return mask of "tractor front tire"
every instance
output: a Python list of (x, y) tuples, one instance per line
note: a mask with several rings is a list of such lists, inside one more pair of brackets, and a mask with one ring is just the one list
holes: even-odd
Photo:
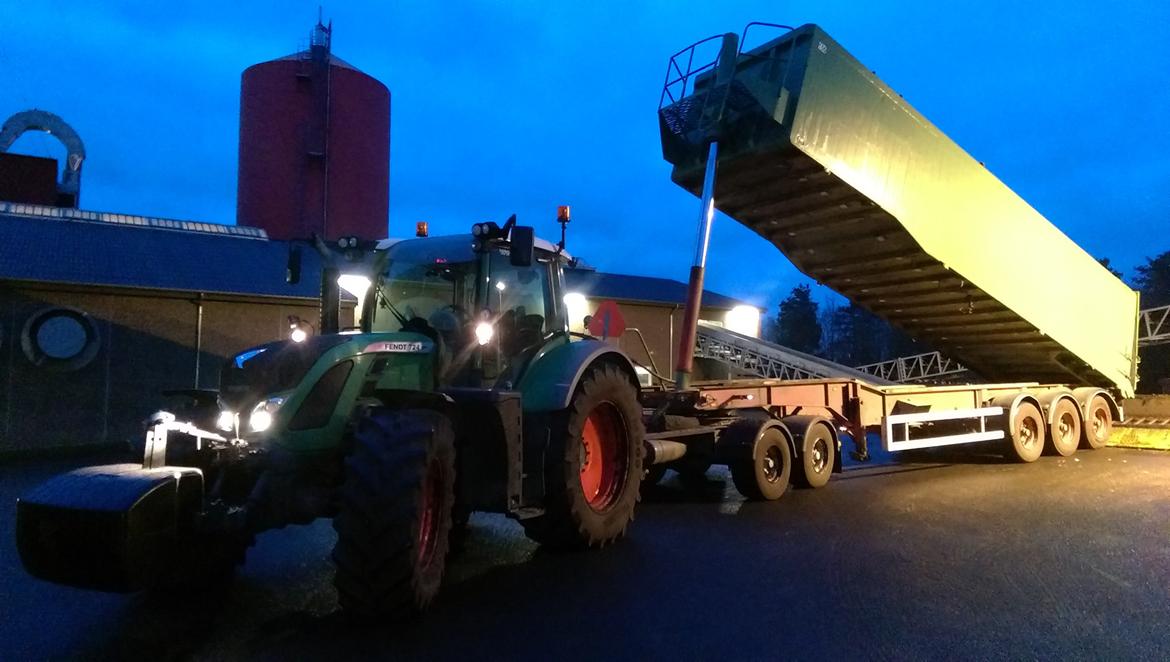
[(541, 544), (555, 548), (599, 547), (623, 537), (633, 517), (643, 473), (644, 431), (636, 385), (619, 368), (611, 364), (603, 363), (591, 366), (580, 380), (568, 408), (552, 416), (548, 448), (545, 458), (546, 497), (544, 515), (522, 520), (527, 536)]
[(372, 408), (357, 421), (352, 451), (346, 459), (346, 477), (340, 492), (340, 507), (333, 524), (338, 536), (332, 556), (336, 566), (335, 581), (341, 607), (348, 616), (360, 622), (398, 621), (418, 614), (432, 602), (440, 588), (448, 551), (454, 500), (455, 459), (454, 434), (450, 420), (442, 414), (431, 410), (395, 410)]

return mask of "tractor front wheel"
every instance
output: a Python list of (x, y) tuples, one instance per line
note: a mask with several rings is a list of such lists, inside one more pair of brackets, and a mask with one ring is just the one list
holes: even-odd
[(618, 367), (600, 363), (589, 368), (578, 384), (568, 409), (554, 415), (545, 465), (546, 498), (545, 514), (522, 521), (528, 536), (544, 545), (566, 548), (604, 545), (623, 536), (633, 516), (643, 472), (644, 431), (636, 386)]
[(360, 621), (398, 620), (416, 614), (429, 605), (439, 591), (448, 551), (454, 499), (455, 459), (454, 434), (448, 417), (430, 410), (396, 411), (374, 407), (357, 422), (352, 451), (346, 459), (346, 478), (340, 492), (340, 509), (333, 522), (338, 538), (332, 554), (336, 566), (335, 583), (343, 611)]

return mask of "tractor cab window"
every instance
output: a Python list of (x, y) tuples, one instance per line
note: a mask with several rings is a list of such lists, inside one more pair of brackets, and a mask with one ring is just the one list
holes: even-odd
[(391, 247), (388, 252), (388, 264), (377, 287), (371, 295), (375, 298), (367, 308), (371, 315), (369, 329), (374, 332), (398, 331), (403, 328), (439, 337), (448, 345), (456, 345), (465, 336), (474, 302), (474, 292), (478, 263), (467, 238), (453, 237), (405, 241)]
[(507, 357), (517, 356), (526, 348), (539, 344), (547, 334), (555, 329), (556, 312), (550, 287), (549, 264), (536, 259), (530, 267), (514, 267), (506, 255), (496, 253), (491, 256), (490, 283), (488, 287), (488, 306), (495, 320), (502, 354)]

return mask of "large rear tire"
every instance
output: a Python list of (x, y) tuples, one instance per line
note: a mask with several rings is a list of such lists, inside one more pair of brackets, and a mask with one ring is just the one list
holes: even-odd
[(335, 582), (341, 606), (348, 616), (366, 622), (402, 619), (417, 614), (431, 603), (439, 591), (447, 557), (454, 499), (455, 456), (454, 435), (448, 417), (430, 410), (394, 411), (376, 407), (357, 421), (352, 452), (346, 459), (346, 478), (340, 492), (340, 508), (333, 525), (339, 536), (332, 555), (336, 566)]
[(1054, 454), (1064, 457), (1069, 457), (1075, 453), (1081, 441), (1081, 413), (1078, 406), (1071, 400), (1067, 398), (1061, 398), (1053, 403), (1048, 428), (1049, 447)]
[(528, 536), (541, 544), (558, 548), (599, 547), (624, 536), (633, 517), (643, 473), (644, 431), (636, 386), (617, 366), (603, 363), (591, 366), (580, 380), (568, 409), (554, 415), (545, 465), (545, 514), (521, 521)]
[(780, 430), (774, 427), (766, 428), (754, 444), (751, 458), (738, 460), (729, 464), (734, 485), (743, 496), (751, 500), (776, 500), (782, 497), (788, 488), (792, 467), (792, 454), (788, 441)]
[(1045, 433), (1046, 425), (1038, 407), (1030, 402), (1021, 402), (1017, 407), (1009, 423), (1008, 438), (1010, 456), (1019, 462), (1028, 463), (1036, 461), (1043, 452), (1045, 444)]
[(1090, 401), (1085, 411), (1083, 431), (1081, 445), (1088, 449), (1099, 449), (1105, 446), (1111, 434), (1113, 422), (1113, 415), (1112, 410), (1104, 397), (1096, 394)]

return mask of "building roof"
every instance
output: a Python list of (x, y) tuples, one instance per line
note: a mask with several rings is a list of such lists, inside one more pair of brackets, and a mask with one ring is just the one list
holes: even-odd
[[(0, 280), (13, 280), (247, 295), (316, 298), (319, 294), (320, 257), (309, 247), (302, 248), (302, 272), (299, 284), (291, 285), (285, 282), (289, 242), (272, 240), (259, 228), (0, 202)], [(597, 298), (664, 304), (685, 304), (687, 284), (670, 279), (614, 274), (582, 269), (566, 269), (566, 289)], [(703, 296), (704, 307), (730, 309), (743, 302), (706, 290)]]
[(268, 239), (262, 229), (94, 212), (43, 206), (0, 203), (0, 279), (237, 294), (313, 298), (319, 295), (318, 257), (313, 250), (302, 250), (302, 278), (296, 286), (285, 282), (289, 244)]
[[(615, 274), (581, 269), (565, 269), (566, 290), (578, 292), (596, 298), (684, 305), (686, 301), (688, 285), (676, 280), (652, 277)], [(730, 309), (745, 303), (705, 289), (702, 298), (702, 305), (709, 308)]]

